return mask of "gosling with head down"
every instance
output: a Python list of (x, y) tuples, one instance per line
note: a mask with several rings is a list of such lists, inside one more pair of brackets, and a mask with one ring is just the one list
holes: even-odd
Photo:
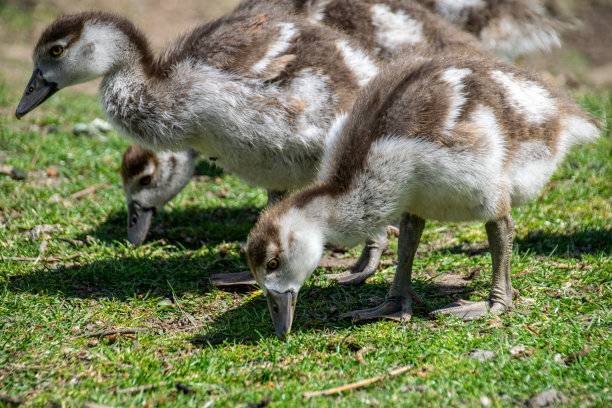
[(325, 244), (350, 246), (376, 235), (395, 219), (401, 219), (396, 275), (388, 296), (381, 306), (345, 314), (354, 321), (379, 318), (407, 321), (412, 317), (412, 303), (423, 301), (413, 288), (411, 277), (414, 258), (426, 219), (454, 222), (484, 220), (494, 267), (489, 300), (477, 302), (460, 301), (438, 310), (432, 314), (452, 314), (465, 319), (476, 319), (489, 313), (502, 314), (512, 306), (512, 287), (510, 278), (513, 226), (510, 210), (537, 196), (571, 146), (599, 137), (598, 122), (587, 115), (569, 98), (526, 72), (491, 58), (446, 55), (436, 58), (395, 64), (372, 81), (361, 93), (349, 115), (338, 115), (328, 137), (329, 143), (317, 183), (287, 198), (263, 213), (250, 235), (247, 248), (248, 262), (267, 300), (277, 335), (283, 339), (290, 330), (299, 289), (316, 268)]

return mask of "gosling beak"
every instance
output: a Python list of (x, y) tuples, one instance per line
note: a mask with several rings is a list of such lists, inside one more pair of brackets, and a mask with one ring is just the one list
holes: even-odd
[(23, 94), (20, 102), (14, 115), (19, 119), (42, 103), (58, 90), (56, 83), (52, 83), (45, 80), (40, 69), (35, 69)]
[(286, 336), (290, 331), (294, 314), (295, 306), (297, 298), (297, 293), (290, 291), (280, 293), (269, 289), (267, 295), (267, 300), (273, 323), (276, 333), (279, 339), (284, 340)]
[(155, 208), (145, 208), (135, 201), (131, 201), (128, 205), (128, 241), (132, 244), (136, 246), (140, 245), (145, 240), (152, 222), (152, 219), (155, 213)]

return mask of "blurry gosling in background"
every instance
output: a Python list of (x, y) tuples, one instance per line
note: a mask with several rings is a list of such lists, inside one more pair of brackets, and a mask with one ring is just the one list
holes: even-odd
[[(445, 47), (466, 44), (511, 60), (519, 55), (538, 50), (548, 50), (561, 44), (556, 28), (560, 25), (547, 15), (537, 1), (495, 0), (460, 2), (425, 0), (350, 0), (243, 0), (233, 13), (245, 13), (255, 15), (259, 13), (291, 13), (336, 29), (360, 42), (362, 46), (380, 55), (393, 55), (399, 52), (413, 52), (412, 47), (418, 46), (417, 38), (421, 29), (427, 32), (426, 49), (436, 49), (435, 43), (441, 43)], [(138, 212), (128, 211), (128, 240), (136, 245), (142, 244), (152, 221), (147, 211), (144, 219), (140, 221)], [(152, 202), (168, 201), (166, 190), (160, 182), (155, 189), (143, 185)], [(444, 27), (444, 19), (459, 26), (463, 31), (453, 30), (447, 31)], [(193, 169), (180, 169), (181, 165), (193, 165), (193, 162), (184, 161), (178, 164), (177, 171), (192, 173)], [(132, 194), (136, 194), (139, 186), (136, 182), (132, 188)], [(153, 196), (157, 193), (164, 196), (157, 199)], [(430, 8), (431, 14), (420, 5)], [(433, 12), (443, 18), (435, 18)], [(132, 156), (124, 156), (124, 161)], [(153, 160), (154, 153), (148, 157)], [(465, 33), (474, 34), (475, 38)]]
[(150, 228), (153, 216), (158, 211), (181, 191), (187, 185), (194, 173), (194, 166), (197, 153), (191, 149), (183, 152), (160, 152), (156, 154), (137, 145), (130, 145), (123, 155), (121, 166), (121, 178), (128, 208), (128, 241), (135, 245), (140, 245), (145, 239)]
[(291, 328), (296, 300), (301, 287), (316, 267), (326, 243), (338, 246), (351, 246), (363, 241), (391, 222), (401, 217), (397, 269), (388, 297), (379, 307), (344, 314), (354, 321), (379, 318), (407, 321), (412, 317), (412, 302), (423, 302), (413, 288), (411, 277), (413, 262), (426, 219), (454, 222), (484, 220), (492, 258), (492, 286), (488, 300), (478, 302), (458, 301), (432, 313), (451, 314), (469, 320), (490, 314), (504, 314), (512, 305), (512, 286), (510, 280), (513, 226), (510, 210), (537, 196), (571, 146), (595, 139), (599, 135), (598, 123), (567, 97), (524, 71), (493, 59), (442, 55), (438, 58), (400, 63), (383, 72), (362, 91), (349, 115), (340, 115), (332, 128), (320, 175), (320, 181), (280, 202), (263, 213), (250, 235), (247, 247), (248, 262), (266, 298), (277, 335), (283, 339)]

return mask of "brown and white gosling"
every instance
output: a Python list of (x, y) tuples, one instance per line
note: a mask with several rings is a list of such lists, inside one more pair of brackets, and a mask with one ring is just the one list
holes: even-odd
[[(321, 25), (290, 16), (242, 13), (234, 13), (196, 28), (178, 39), (156, 58), (144, 34), (125, 18), (104, 12), (87, 12), (58, 18), (43, 32), (33, 53), (34, 71), (16, 112), (17, 117), (24, 116), (58, 90), (74, 84), (102, 77), (99, 93), (103, 109), (116, 128), (139, 144), (156, 151), (194, 149), (207, 158), (214, 158), (216, 165), (248, 182), (274, 192), (286, 192), (314, 182), (326, 146), (326, 136), (336, 114), (350, 109), (359, 90), (377, 74), (380, 61), (352, 39)], [(352, 271), (333, 277), (348, 283), (362, 282), (376, 270), (380, 255), (388, 244), (384, 232), (366, 247)], [(424, 30), (419, 39), (425, 49), (436, 33)], [(230, 276), (233, 282), (248, 282), (253, 276), (249, 272)], [(210, 277), (219, 282), (229, 282), (226, 278)], [(436, 47), (444, 47), (444, 42), (436, 42)]]
[(397, 64), (383, 72), (361, 92), (349, 115), (339, 115), (332, 127), (318, 182), (292, 195), (264, 212), (250, 234), (246, 252), (249, 265), (266, 298), (277, 335), (282, 338), (290, 331), (296, 300), (300, 289), (317, 265), (325, 245), (350, 246), (376, 235), (394, 220), (401, 218), (397, 270), (388, 296), (381, 306), (345, 314), (355, 320), (382, 318), (408, 321), (412, 315), (411, 303), (423, 301), (413, 289), (411, 278), (413, 261), (426, 219), (455, 222), (484, 219), (492, 257), (492, 288), (487, 301), (454, 303), (438, 310), (434, 314), (451, 314), (467, 319), (506, 312), (512, 306), (512, 289), (510, 278), (513, 226), (510, 210), (536, 197), (572, 145), (598, 138), (599, 125), (566, 96), (524, 71), (493, 59), (442, 55), (438, 58)]
[[(237, 9), (255, 12), (270, 12), (271, 7), (287, 12), (291, 12), (340, 30), (363, 43), (373, 43), (381, 54), (396, 52), (396, 47), (389, 47), (394, 43), (408, 43), (418, 37), (420, 31), (428, 31), (432, 25), (428, 22), (420, 27), (417, 23), (427, 21), (417, 15), (422, 12), (415, 7), (423, 6), (439, 17), (441, 21), (450, 22), (464, 32), (458, 36), (470, 33), (479, 40), (479, 48), (510, 61), (521, 55), (536, 51), (548, 51), (561, 45), (558, 31), (561, 27), (560, 23), (549, 16), (539, 0), (243, 0)], [(444, 37), (441, 41), (462, 42), (466, 39)]]
[[(495, 28), (500, 25), (524, 28), (528, 26), (533, 29), (515, 29), (507, 40), (518, 38), (530, 47), (511, 48), (523, 52), (549, 48), (558, 39), (553, 22), (540, 12), (536, 4), (509, 0), (458, 2), (433, 4), (427, 1), (401, 0), (244, 0), (233, 13), (252, 15), (271, 13), (278, 15), (293, 14), (338, 30), (356, 40), (364, 49), (383, 60), (398, 54), (433, 52), (452, 49), (460, 53), (467, 47), (488, 51), (506, 57), (508, 47), (506, 43), (490, 38), (491, 34), (500, 31)], [(161, 179), (154, 185), (140, 185), (138, 180), (142, 177), (138, 171), (133, 173), (123, 172), (124, 189), (133, 196), (140, 196), (139, 188), (145, 190), (148, 202), (139, 206), (159, 209), (159, 203), (168, 202), (167, 191), (175, 191), (175, 179), (167, 178), (173, 186), (164, 186)], [(150, 212), (144, 212), (128, 210), (128, 240), (136, 245), (143, 242), (151, 222)], [(130, 169), (140, 166), (142, 155), (124, 155), (122, 167)], [(182, 176), (194, 171), (180, 166), (192, 166), (194, 161), (179, 161), (175, 168)], [(162, 169), (166, 160), (157, 160), (154, 153), (146, 153), (152, 166)], [(448, 20), (459, 23), (464, 32), (447, 23)], [(378, 252), (384, 246), (384, 242), (372, 243)], [(374, 272), (375, 263), (370, 260), (368, 270)], [(252, 283), (250, 279), (246, 281), (234, 280), (229, 283)], [(550, 39), (552, 41), (532, 41), (533, 38)], [(465, 32), (471, 32), (482, 39), (479, 43), (475, 37)], [(278, 196), (279, 192), (269, 191), (274, 196)], [(137, 166), (131, 165), (130, 160), (136, 161)], [(431, 12), (422, 6), (419, 2), (430, 8)], [(137, 200), (133, 206), (138, 209)], [(131, 201), (128, 196), (128, 208)], [(181, 180), (185, 185), (188, 180)]]

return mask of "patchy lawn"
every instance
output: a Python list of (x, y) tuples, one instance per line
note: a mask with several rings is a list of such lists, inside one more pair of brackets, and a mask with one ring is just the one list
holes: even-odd
[[(609, 131), (596, 143), (574, 149), (537, 200), (513, 212), (516, 225), (512, 283), (521, 292), (511, 313), (497, 318), (467, 323), (451, 318), (428, 320), (427, 312), (458, 297), (483, 299), (490, 289), (490, 258), (483, 225), (428, 222), (415, 264), (415, 288), (428, 302), (408, 325), (384, 321), (355, 325), (337, 318), (341, 313), (381, 302), (387, 292), (395, 267), (395, 237), (378, 273), (361, 287), (340, 287), (320, 276), (355, 261), (360, 248), (327, 255), (324, 265), (302, 289), (291, 336), (283, 343), (275, 337), (264, 298), (258, 290), (225, 291), (209, 286), (208, 274), (247, 269), (242, 243), (265, 203), (265, 193), (202, 163), (194, 180), (154, 221), (154, 229), (145, 245), (135, 249), (126, 243), (126, 210), (118, 173), (121, 155), (128, 142), (116, 134), (74, 135), (75, 123), (88, 123), (102, 115), (95, 96), (63, 90), (21, 122), (12, 115), (25, 84), (0, 79), (0, 170), (0, 218), (0, 406), (82, 405), (90, 402), (113, 406), (320, 406), (515, 406), (553, 402), (575, 406), (611, 406), (612, 357), (610, 336), (612, 297), (612, 138)], [(340, 395), (305, 398), (306, 393), (380, 376), (406, 366), (407, 371)], [(612, 116), (612, 93), (575, 95), (594, 115)]]

